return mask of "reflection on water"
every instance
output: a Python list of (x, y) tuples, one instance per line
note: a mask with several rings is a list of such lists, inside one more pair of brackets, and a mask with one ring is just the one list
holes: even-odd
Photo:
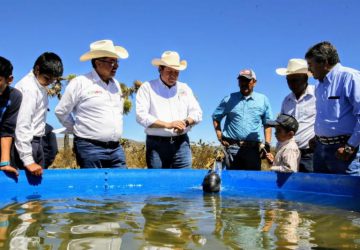
[(158, 249), (306, 249), (318, 248), (349, 249), (360, 248), (360, 213), (293, 202), (287, 202), (276, 200), (250, 199), (212, 195), (182, 197), (142, 196), (125, 195), (113, 197), (76, 198), (63, 200), (31, 201), (24, 203), (15, 203), (0, 209), (0, 249), (64, 249), (68, 250), (89, 249), (102, 249), (106, 250), (131, 249), (153, 250)]

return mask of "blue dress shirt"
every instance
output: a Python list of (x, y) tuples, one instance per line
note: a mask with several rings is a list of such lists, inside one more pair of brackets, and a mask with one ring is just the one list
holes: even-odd
[(239, 92), (235, 92), (224, 98), (214, 112), (212, 116), (213, 120), (220, 121), (226, 116), (223, 132), (223, 136), (229, 138), (236, 140), (257, 141), (261, 141), (261, 134), (263, 126), (267, 121), (272, 119), (272, 113), (270, 104), (268, 98), (262, 94), (254, 92), (249, 96), (244, 96)]
[(325, 77), (323, 80), (318, 82), (315, 92), (317, 113), (315, 123), (315, 135), (330, 137), (341, 135), (350, 135), (350, 138), (347, 143), (355, 147), (360, 144), (360, 72), (352, 68), (344, 67), (338, 62)]

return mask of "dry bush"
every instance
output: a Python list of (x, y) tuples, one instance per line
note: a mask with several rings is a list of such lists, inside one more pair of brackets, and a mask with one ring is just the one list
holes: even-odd
[(145, 148), (145, 144), (136, 142), (130, 141), (126, 139), (122, 139), (121, 142), (122, 145), (125, 153), (126, 159), (126, 163), (129, 169), (130, 168), (145, 168), (147, 167), (146, 163)]
[(72, 149), (68, 148), (70, 149), (60, 149), (53, 163), (49, 168), (55, 169), (59, 168), (66, 169), (70, 169), (79, 168), (77, 165), (75, 157), (75, 155), (72, 150)]
[(212, 144), (204, 142), (201, 139), (197, 142), (192, 142), (191, 144), (192, 156), (193, 163), (192, 164), (192, 168), (195, 169), (207, 169), (211, 168), (215, 160), (217, 148)]

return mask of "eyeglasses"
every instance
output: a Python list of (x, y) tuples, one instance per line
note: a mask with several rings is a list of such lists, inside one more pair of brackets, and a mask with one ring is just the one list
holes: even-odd
[(98, 61), (105, 62), (103, 63), (107, 63), (112, 67), (116, 66), (114, 65), (118, 66), (119, 62), (118, 60), (114, 61), (110, 61), (98, 59)]

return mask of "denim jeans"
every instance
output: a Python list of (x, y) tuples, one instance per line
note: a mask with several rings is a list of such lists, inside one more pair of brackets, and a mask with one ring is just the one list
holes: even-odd
[[(36, 163), (42, 167), (43, 169), (45, 164), (44, 159), (43, 142), (42, 138), (38, 137), (34, 137), (32, 141), (31, 140), (32, 151), (32, 155), (35, 163)], [(21, 159), (20, 158), (18, 153), (14, 145), (14, 161), (12, 161), (13, 166), (14, 166), (20, 169), (25, 169), (25, 167)]]
[(259, 149), (257, 146), (253, 147), (240, 147), (236, 145), (232, 145), (227, 148), (227, 152), (230, 156), (230, 166), (226, 169), (233, 170), (261, 170), (261, 162)]
[(192, 168), (192, 155), (188, 136), (186, 136), (182, 139), (176, 140), (172, 142), (164, 140), (158, 140), (147, 136), (146, 143), (146, 159), (148, 168)]
[(127, 168), (126, 164), (124, 151), (120, 145), (114, 148), (108, 148), (96, 145), (90, 142), (80, 138), (75, 137), (74, 141), (74, 145), (76, 156), (77, 163), (80, 165), (80, 168)]
[(310, 173), (314, 171), (313, 168), (313, 158), (314, 154), (312, 153), (308, 153), (304, 154), (301, 154), (301, 156), (299, 166), (299, 172), (301, 172)]
[(337, 149), (342, 145), (340, 144), (325, 145), (317, 141), (315, 150), (314, 154), (314, 158), (313, 162), (314, 172), (319, 173), (341, 174), (354, 175), (360, 175), (360, 166), (359, 157), (360, 155), (358, 151), (350, 160), (344, 161), (339, 159), (335, 156)]

